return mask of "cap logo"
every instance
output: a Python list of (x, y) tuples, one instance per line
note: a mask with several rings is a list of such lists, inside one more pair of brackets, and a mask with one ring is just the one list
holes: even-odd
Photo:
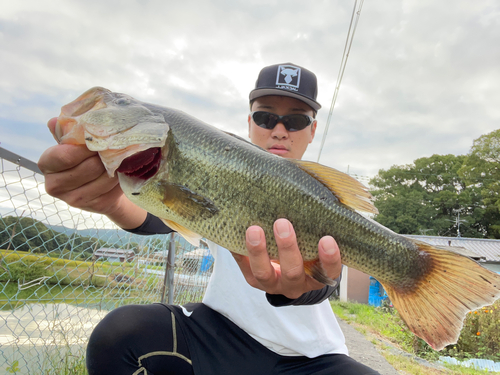
[(278, 68), (276, 83), (277, 88), (286, 89), (294, 91), (298, 91), (299, 86), (300, 84), (301, 68), (296, 67), (291, 65), (279, 65)]

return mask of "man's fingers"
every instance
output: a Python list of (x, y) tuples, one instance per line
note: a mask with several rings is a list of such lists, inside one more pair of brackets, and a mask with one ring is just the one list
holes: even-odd
[(305, 274), (303, 264), (303, 259), (297, 244), (295, 232), (290, 222), (285, 219), (278, 219), (274, 224), (274, 231), (276, 242), (278, 247), (281, 272), (282, 282), (289, 284), (298, 283), (302, 283), (305, 277)]
[(335, 240), (330, 236), (326, 236), (320, 239), (318, 246), (319, 256), (322, 265), (327, 274), (330, 278), (335, 279), (339, 277), (342, 270), (342, 267), (340, 253), (338, 246)]
[(72, 168), (76, 166), (86, 159), (95, 155), (98, 153), (90, 151), (85, 145), (79, 145), (59, 144), (61, 145), (52, 146), (43, 153), (39, 160), (38, 165), (43, 174), (58, 173)]
[[(105, 172), (96, 179), (85, 185), (61, 194), (61, 199), (65, 200), (70, 205), (74, 207), (95, 211), (99, 206), (106, 213), (106, 200), (110, 197), (116, 198), (123, 193), (122, 192), (117, 178), (110, 179)], [(113, 191), (117, 194), (109, 195), (109, 193)], [(92, 209), (94, 206), (97, 208)]]
[(277, 277), (275, 269), (271, 264), (267, 251), (264, 231), (259, 226), (252, 226), (247, 229), (246, 236), (246, 244), (249, 254), (248, 258), (250, 267), (255, 278), (267, 291), (267, 287), (273, 287), (277, 281)]
[(56, 140), (57, 141), (56, 137), (55, 136), (55, 129), (57, 121), (57, 117), (53, 117), (55, 118), (51, 118), (48, 122), (47, 125), (50, 131)]
[(231, 253), (238, 265), (240, 269), (248, 284), (256, 288), (259, 288), (259, 283), (255, 278), (253, 274), (250, 266), (249, 259), (248, 257), (240, 254), (232, 253)]
[[(50, 195), (57, 196), (76, 189), (97, 180), (102, 179), (102, 181), (100, 185), (108, 183), (113, 186), (118, 183), (117, 178), (110, 179), (100, 159), (97, 155), (93, 155), (74, 167), (57, 173), (48, 173), (46, 176), (46, 190)], [(96, 189), (101, 189), (101, 187), (97, 185)]]

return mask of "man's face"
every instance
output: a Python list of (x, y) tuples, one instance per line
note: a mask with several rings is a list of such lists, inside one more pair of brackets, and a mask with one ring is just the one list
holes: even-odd
[[(252, 142), (272, 153), (287, 158), (301, 159), (309, 143), (311, 143), (314, 137), (317, 124), (315, 121), (304, 129), (299, 131), (289, 132), (281, 122), (276, 125), (273, 129), (265, 129), (257, 126), (249, 114), (248, 120), (249, 126), (249, 136)], [(278, 115), (303, 114), (313, 116), (314, 112), (312, 108), (303, 102), (294, 98), (283, 96), (265, 96), (256, 99), (252, 105), (251, 111), (264, 111), (273, 113)]]

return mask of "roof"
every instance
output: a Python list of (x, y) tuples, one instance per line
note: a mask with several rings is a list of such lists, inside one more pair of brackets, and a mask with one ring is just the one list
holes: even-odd
[[(460, 247), (465, 249), (477, 255), (482, 261), (489, 262), (500, 262), (500, 240), (490, 239), (469, 238), (457, 237), (443, 237), (433, 236), (411, 235), (403, 235), (406, 237), (417, 239), (430, 244), (443, 247), (447, 246)], [(458, 249), (452, 249), (455, 251)]]
[(209, 256), (210, 255), (210, 251), (208, 249), (198, 248), (197, 249), (187, 252), (183, 255), (183, 258), (201, 258), (205, 256)]
[(116, 249), (112, 248), (99, 248), (101, 249), (97, 249), (94, 253), (96, 255), (103, 255), (107, 256), (118, 255), (127, 254), (125, 255), (135, 254), (133, 250)]

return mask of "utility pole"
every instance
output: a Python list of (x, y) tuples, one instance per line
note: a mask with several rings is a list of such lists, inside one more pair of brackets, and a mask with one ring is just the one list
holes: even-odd
[(456, 218), (455, 222), (457, 226), (457, 238), (461, 238), (460, 227), (460, 225), (463, 221), (465, 224), (466, 220), (460, 220), (460, 214), (463, 210), (463, 208), (458, 208), (460, 209), (452, 209), (452, 212), (457, 214), (457, 218)]

